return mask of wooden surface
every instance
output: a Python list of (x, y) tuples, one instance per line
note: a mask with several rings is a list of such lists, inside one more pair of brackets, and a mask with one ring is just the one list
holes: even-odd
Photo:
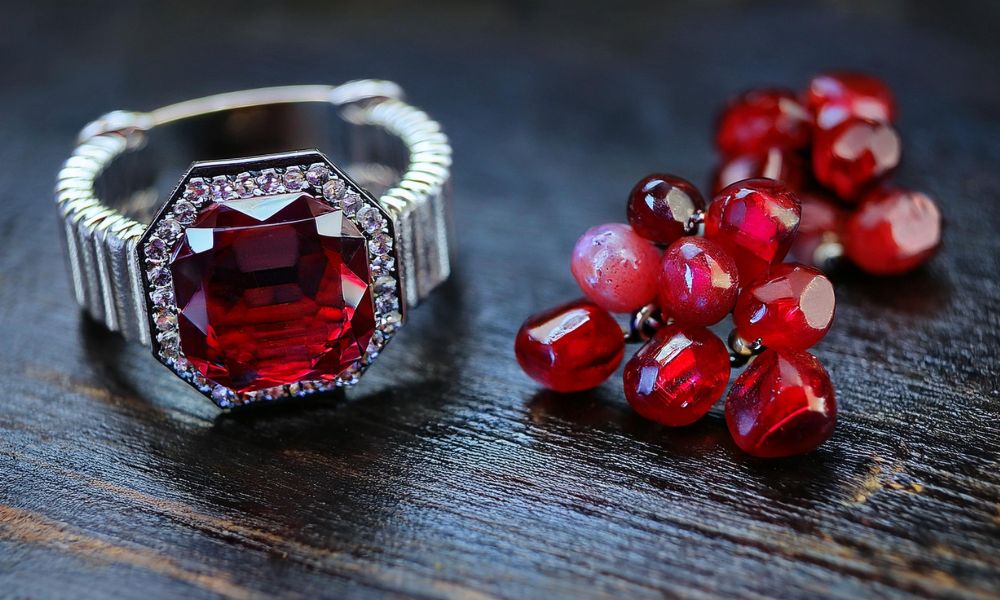
[[(326, 3), (239, 3), (240, 8), (138, 2), (100, 9), (89, 3), (5, 3), (0, 41), (4, 65), (0, 129), (0, 487), (0, 598), (304, 597), (577, 598), (897, 596), (997, 597), (1000, 584), (1000, 404), (1000, 268), (1000, 95), (996, 4), (836, 3), (636, 5), (610, 13), (576, 4), (399, 2), (327, 9)], [(144, 109), (202, 94), (267, 84), (338, 81), (365, 76), (395, 78), (446, 127), (454, 142), (458, 272), (452, 283), (420, 310), (362, 383), (345, 397), (233, 415), (221, 414), (143, 352), (85, 322), (72, 302), (58, 241), (51, 186), (79, 125), (111, 108)], [(906, 158), (898, 179), (938, 197), (948, 222), (946, 249), (927, 269), (902, 279), (880, 280), (847, 273), (837, 278), (838, 316), (833, 330), (816, 351), (833, 375), (842, 412), (833, 440), (811, 456), (773, 463), (747, 459), (731, 443), (718, 407), (701, 423), (677, 431), (657, 427), (631, 414), (615, 381), (589, 394), (563, 398), (541, 391), (521, 374), (512, 357), (512, 335), (526, 314), (576, 295), (566, 261), (576, 235), (591, 224), (622, 218), (624, 193), (638, 176), (657, 168), (705, 182), (712, 163), (710, 129), (714, 110), (729, 93), (762, 82), (799, 86), (817, 69), (860, 66), (885, 77), (899, 93)]]

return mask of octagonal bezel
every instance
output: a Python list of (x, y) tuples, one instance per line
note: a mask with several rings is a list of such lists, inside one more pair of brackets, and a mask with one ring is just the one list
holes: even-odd
[[(196, 162), (189, 168), (167, 201), (147, 227), (137, 246), (147, 318), (153, 355), (182, 379), (223, 408), (310, 395), (355, 384), (403, 323), (405, 308), (398, 268), (398, 251), (392, 218), (375, 198), (320, 152), (311, 150), (239, 159)], [(332, 380), (307, 380), (250, 392), (238, 392), (208, 379), (186, 359), (180, 341), (176, 302), (170, 268), (170, 259), (185, 230), (195, 221), (202, 210), (214, 203), (237, 199), (290, 193), (308, 193), (343, 212), (365, 237), (376, 329), (363, 356)], [(340, 186), (331, 181), (343, 182), (343, 193), (338, 193)]]

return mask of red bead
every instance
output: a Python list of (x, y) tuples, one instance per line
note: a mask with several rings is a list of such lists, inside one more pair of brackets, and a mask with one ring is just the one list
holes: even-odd
[(605, 224), (588, 229), (579, 239), (574, 248), (571, 264), (571, 270), (578, 284), (588, 298), (609, 311), (616, 312), (632, 312), (653, 301), (657, 291), (657, 277), (661, 253), (649, 241), (637, 235), (627, 224)]
[(836, 403), (834, 391), (829, 376), (817, 358), (806, 352), (783, 352), (768, 350), (755, 357), (746, 370), (734, 381), (725, 403), (726, 422), (734, 441), (743, 451), (756, 457), (773, 458), (803, 454), (815, 449), (832, 435), (836, 422)]
[(760, 339), (765, 347), (786, 350), (804, 350), (812, 346), (825, 336), (831, 326), (835, 309), (835, 297), (832, 284), (821, 272), (813, 268), (793, 263), (784, 263), (773, 266), (768, 274), (746, 286), (740, 294), (735, 307), (733, 319), (740, 337), (749, 341)]
[(691, 424), (705, 415), (722, 395), (729, 380), (730, 368), (728, 351), (720, 339), (705, 328), (669, 325), (657, 332), (656, 336), (640, 349), (626, 365), (624, 372), (624, 391), (630, 405), (643, 417), (668, 426), (681, 426)]
[(857, 119), (849, 119), (828, 130), (818, 130), (813, 146), (812, 158), (814, 175), (819, 182), (834, 192), (844, 201), (856, 201), (860, 195), (873, 187), (892, 172), (899, 164), (901, 152), (901, 143), (898, 135), (891, 125), (881, 122)]
[(773, 147), (789, 150), (801, 149), (807, 145), (811, 134), (811, 116), (792, 91), (779, 89), (761, 89), (747, 92), (731, 100), (719, 117), (716, 136), (717, 147), (724, 156), (732, 156), (744, 154), (760, 154)]
[(667, 248), (662, 259), (659, 281), (659, 297), (662, 311), (677, 322), (697, 326), (706, 326), (720, 322), (733, 308), (739, 291), (739, 278), (736, 263), (722, 247), (708, 239), (697, 237), (687, 237), (677, 241)]
[(819, 268), (823, 265), (817, 259), (816, 252), (820, 245), (827, 242), (832, 243), (840, 241), (844, 220), (843, 210), (829, 198), (824, 195), (814, 192), (799, 192), (802, 209), (800, 224), (797, 233), (786, 258), (796, 262)]
[(729, 185), (746, 179), (759, 178), (767, 178), (780, 181), (793, 190), (801, 189), (805, 180), (805, 165), (803, 160), (797, 153), (776, 148), (772, 148), (761, 154), (740, 155), (726, 160), (716, 171), (713, 176), (713, 193), (717, 193)]
[(806, 97), (807, 106), (814, 116), (817, 126), (822, 129), (829, 129), (850, 118), (859, 118), (892, 123), (895, 119), (896, 108), (893, 94), (887, 85), (877, 78), (859, 73), (837, 72), (818, 75), (810, 80)]
[(901, 188), (879, 188), (868, 194), (847, 221), (844, 238), (845, 254), (855, 263), (864, 270), (872, 274), (889, 275), (904, 273), (927, 261), (940, 246), (942, 229), (941, 215), (933, 200), (925, 194)]
[(790, 247), (800, 220), (800, 204), (797, 196), (781, 183), (770, 179), (753, 179), (736, 183), (722, 190), (710, 205), (705, 218), (705, 237), (721, 245), (734, 259), (737, 265), (741, 282), (750, 282), (768, 270), (770, 265), (781, 261)]
[(520, 328), (515, 341), (515, 355), (524, 372), (544, 386), (559, 392), (573, 392), (592, 388), (602, 383), (615, 371), (622, 360), (624, 352), (624, 335), (620, 326), (607, 311), (588, 301), (577, 300), (529, 317)]
[(175, 250), (170, 265), (177, 300), (180, 341), (186, 357), (206, 378), (241, 393), (307, 380), (333, 380), (363, 355), (375, 331), (375, 324), (366, 241), (356, 226), (327, 204), (305, 193), (216, 203), (202, 211)]
[(681, 178), (667, 174), (652, 174), (640, 180), (631, 190), (627, 204), (627, 215), (629, 223), (637, 234), (656, 243), (667, 245), (686, 234), (689, 221), (696, 211), (703, 210), (705, 206), (704, 198), (691, 183)]

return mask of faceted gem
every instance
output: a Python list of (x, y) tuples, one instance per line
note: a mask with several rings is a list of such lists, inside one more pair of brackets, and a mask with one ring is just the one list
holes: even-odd
[(723, 162), (713, 175), (713, 193), (717, 193), (729, 185), (746, 179), (759, 178), (766, 178), (782, 181), (789, 189), (798, 190), (802, 188), (805, 178), (805, 165), (802, 158), (797, 153), (776, 148), (772, 148), (763, 153), (735, 156)]
[(892, 172), (900, 163), (901, 147), (900, 137), (889, 123), (858, 119), (849, 119), (828, 130), (819, 130), (813, 144), (812, 160), (814, 175), (819, 182), (834, 192), (844, 201), (856, 201), (861, 194), (870, 189)]
[(259, 390), (304, 380), (333, 380), (362, 355), (375, 329), (366, 240), (356, 226), (324, 202), (304, 192), (229, 201), (206, 208), (185, 232), (170, 262), (176, 296), (181, 345), (189, 361), (209, 380), (238, 392)]
[(940, 211), (932, 199), (923, 193), (901, 188), (886, 188), (875, 190), (867, 195), (847, 221), (844, 238), (845, 253), (855, 263), (864, 270), (872, 274), (889, 275), (904, 273), (926, 262), (936, 251), (940, 245), (942, 224)]
[(630, 405), (643, 417), (668, 426), (681, 426), (691, 424), (705, 415), (722, 395), (729, 380), (730, 366), (728, 351), (722, 341), (708, 330), (700, 327), (687, 327), (675, 324), (663, 328), (627, 362), (623, 375), (625, 395)]
[(823, 269), (823, 257), (816, 253), (822, 244), (839, 242), (844, 219), (844, 214), (840, 207), (829, 198), (822, 194), (814, 192), (801, 192), (799, 196), (802, 208), (800, 224), (797, 233), (787, 256), (792, 261)]
[(652, 174), (640, 180), (631, 190), (627, 204), (627, 214), (628, 220), (635, 233), (651, 241), (665, 245), (669, 244), (687, 233), (689, 221), (696, 211), (703, 210), (705, 206), (704, 199), (693, 184), (681, 178), (667, 174)]
[(739, 290), (739, 278), (736, 263), (722, 247), (708, 239), (697, 237), (686, 237), (678, 240), (666, 249), (661, 264), (659, 279), (659, 295), (661, 310), (677, 322), (697, 326), (707, 326), (719, 322), (733, 309)]
[(515, 355), (524, 372), (542, 385), (559, 392), (579, 391), (595, 387), (607, 379), (618, 368), (624, 353), (624, 335), (622, 329), (609, 313), (595, 304), (584, 300), (577, 300), (529, 317), (520, 328), (515, 341)]
[(722, 190), (710, 205), (705, 218), (705, 237), (719, 244), (732, 256), (738, 266), (740, 282), (750, 282), (767, 271), (771, 264), (780, 262), (786, 254), (794, 238), (800, 219), (800, 203), (797, 196), (782, 183), (768, 179), (752, 179), (736, 183)]
[(578, 240), (574, 248), (571, 264), (571, 271), (578, 284), (588, 298), (610, 312), (632, 312), (653, 301), (657, 291), (657, 275), (660, 258), (659, 251), (647, 240), (636, 234), (627, 224), (604, 224), (589, 229)]
[(890, 123), (894, 121), (896, 109), (893, 94), (886, 84), (877, 78), (862, 73), (842, 72), (820, 74), (811, 79), (808, 88), (806, 98), (807, 105), (814, 117), (816, 125), (822, 129), (829, 129), (850, 118), (859, 118)]
[(811, 133), (811, 116), (792, 91), (779, 89), (760, 89), (750, 91), (732, 99), (720, 115), (717, 126), (716, 139), (717, 147), (724, 156), (733, 156), (745, 154), (761, 154), (774, 147), (787, 150), (795, 150), (803, 148), (808, 144)]
[(745, 452), (756, 457), (769, 458), (783, 457), (806, 453), (815, 449), (832, 435), (836, 422), (836, 403), (834, 391), (829, 376), (817, 358), (806, 352), (781, 352), (769, 349), (757, 356), (734, 382), (725, 403), (725, 412), (727, 424), (734, 441)]
[(783, 263), (772, 267), (768, 274), (746, 286), (740, 294), (734, 311), (733, 320), (739, 334), (745, 340), (760, 340), (765, 347), (786, 350), (804, 350), (812, 346), (825, 336), (831, 326), (835, 309), (835, 298), (833, 286), (821, 272), (813, 268), (793, 263)]

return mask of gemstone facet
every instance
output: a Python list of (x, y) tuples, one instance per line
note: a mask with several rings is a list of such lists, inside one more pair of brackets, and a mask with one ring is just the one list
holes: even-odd
[(652, 174), (640, 180), (630, 192), (627, 204), (627, 215), (629, 223), (637, 234), (656, 243), (666, 245), (671, 243), (687, 233), (690, 220), (695, 213), (705, 208), (705, 201), (693, 184), (679, 177), (667, 174)]
[(667, 426), (683, 426), (693, 423), (705, 415), (722, 395), (729, 380), (730, 366), (728, 351), (722, 341), (708, 330), (700, 327), (687, 327), (675, 324), (663, 328), (627, 362), (623, 375), (625, 395), (631, 407), (644, 417)]
[(624, 336), (621, 328), (612, 316), (598, 305), (584, 300), (577, 300), (529, 317), (520, 328), (515, 341), (515, 354), (523, 370), (534, 380), (551, 389), (560, 392), (573, 392), (592, 388), (602, 383), (616, 370), (624, 354)]
[[(363, 355), (374, 332), (375, 322), (366, 241), (357, 227), (340, 212), (306, 192), (227, 201), (207, 207), (185, 231), (170, 260), (176, 298), (181, 347), (187, 359), (208, 380), (237, 392), (250, 392), (307, 380), (333, 380)], [(265, 172), (263, 184), (276, 175)]]
[(717, 244), (702, 237), (686, 237), (676, 241), (664, 251), (659, 277), (659, 296), (661, 308), (665, 314), (680, 323), (697, 326), (712, 325), (722, 320), (733, 308), (739, 291), (739, 276), (735, 261)]
[(762, 458), (774, 458), (796, 455), (812, 451), (831, 436), (835, 426), (837, 409), (833, 387), (827, 372), (815, 357), (805, 352), (781, 352), (774, 350), (767, 350), (755, 358), (733, 383), (725, 403), (725, 414), (728, 427), (735, 442), (745, 453)]
[(783, 263), (772, 267), (768, 274), (744, 287), (736, 303), (733, 319), (740, 336), (747, 341), (760, 339), (765, 347), (792, 350), (805, 350), (820, 341), (828, 332), (833, 320), (835, 309), (835, 296), (832, 284), (821, 272), (813, 268), (793, 263)]

